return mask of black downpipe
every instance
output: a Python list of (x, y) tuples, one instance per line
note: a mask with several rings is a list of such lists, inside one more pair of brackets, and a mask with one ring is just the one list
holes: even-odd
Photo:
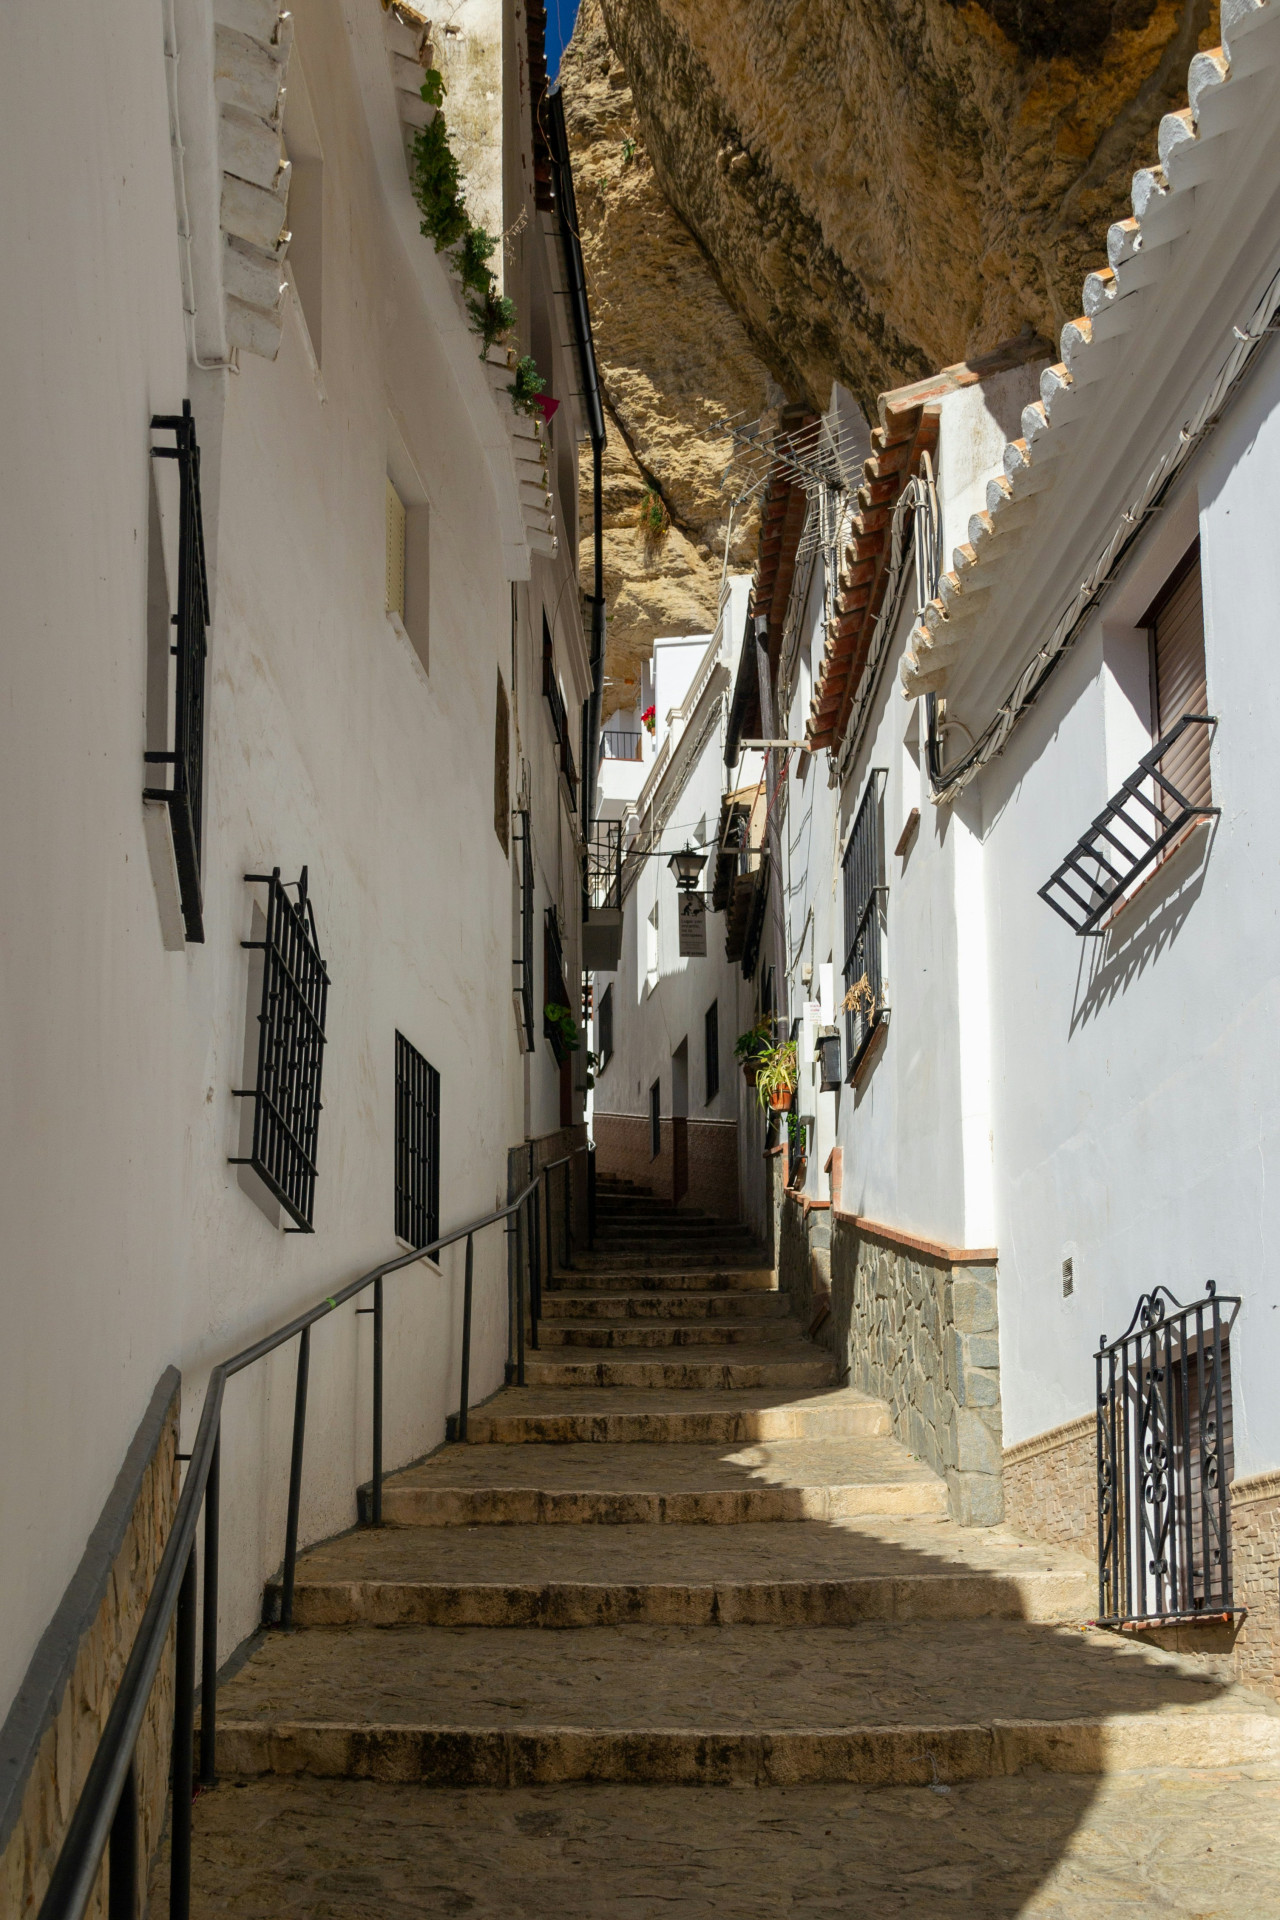
[(606, 437), (602, 395), (594, 350), (576, 205), (568, 148), (562, 95), (558, 89), (547, 97), (546, 131), (553, 174), (558, 221), (568, 270), (568, 291), (593, 460), (593, 525), (594, 553), (590, 657), (592, 680), (584, 746), (582, 816), (584, 832), (589, 833), (594, 814), (602, 703), (605, 642), (605, 607), (603, 591), (602, 460)]

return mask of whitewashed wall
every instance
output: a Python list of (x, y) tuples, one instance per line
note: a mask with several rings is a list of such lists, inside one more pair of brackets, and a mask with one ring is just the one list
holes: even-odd
[[(1270, 1251), (1277, 1184), (1277, 878), (1268, 852), (1274, 764), (1268, 698), (1271, 611), (1280, 583), (1273, 527), (1280, 502), (1280, 357), (1273, 351), (1155, 523), (1096, 619), (1003, 754), (952, 808), (933, 807), (921, 765), (922, 714), (899, 695), (895, 669), (913, 614), (906, 608), (863, 745), (839, 798), (842, 839), (874, 767), (885, 769), (887, 1036), (859, 1086), (817, 1099), (818, 1135), (805, 1184), (822, 1195), (829, 1126), (843, 1148), (843, 1207), (948, 1245), (999, 1247), (1002, 1388), (1006, 1445), (1092, 1410), (1097, 1336), (1122, 1331), (1140, 1294), (1160, 1282), (1188, 1301), (1210, 1276), (1245, 1300), (1232, 1360), (1237, 1475), (1267, 1471), (1280, 1462), (1280, 1295)], [(1172, 857), (1099, 942), (1078, 939), (1036, 893), (1149, 745), (1145, 632), (1136, 625), (1198, 530), (1201, 539), (1210, 710), (1219, 717), (1212, 776), (1221, 818)], [(786, 828), (794, 1012), (802, 963), (842, 962), (842, 900), (830, 898), (829, 801), (816, 764), (790, 779)], [(1006, 409), (969, 391), (944, 399), (940, 447), (943, 521), (958, 539), (989, 456)], [(913, 805), (922, 820), (900, 856), (893, 851)], [(1073, 1259), (1074, 1293), (1062, 1297), (1063, 1258)], [(808, 632), (820, 645), (815, 582)]]
[[(239, 374), (187, 373), (160, 10), (134, 3), (85, 19), (71, 41), (37, 8), (6, 21), (0, 107), (11, 192), (0, 215), (10, 273), (2, 336), (6, 363), (0, 484), (5, 952), (0, 987), (9, 1046), (0, 1099), (8, 1336), (0, 1344), (0, 1447), (6, 1577), (0, 1584), (0, 1711), (7, 1702), (79, 1556), (159, 1372), (172, 1361), (184, 1372), (184, 1437), (189, 1440), (209, 1365), (393, 1251), (394, 1034), (398, 1026), (441, 1072), (443, 1226), (504, 1201), (508, 1145), (558, 1122), (556, 1083), (546, 1046), (522, 1063), (511, 1009), (512, 879), (493, 824), (496, 672), (512, 692), (511, 523), (494, 460), (507, 431), (478, 371), (447, 280), (378, 144), (398, 139), (393, 107), (369, 92), (386, 75), (379, 9), (354, 32), (316, 3), (297, 7), (297, 40), (325, 149), (324, 350), (315, 369), (293, 309), (274, 365), (242, 353)], [(191, 394), (201, 439), (214, 602), (208, 697), (204, 946), (165, 952), (142, 824), (151, 416)], [(238, 1136), (252, 891), (241, 876), (278, 865), (291, 881), (305, 862), (331, 982), (314, 1236), (283, 1236), (245, 1195), (227, 1161)], [(230, 1385), (223, 1461), (223, 1651), (249, 1631), (282, 1546), (294, 1355), (288, 1351)], [(455, 1399), (461, 1292), (457, 1258), (410, 1270), (388, 1285), (387, 1460), (394, 1463), (438, 1443)], [(353, 1523), (356, 1483), (367, 1475), (370, 1333), (349, 1305), (314, 1331), (302, 1529), (312, 1539)], [(541, 861), (539, 906), (559, 898), (573, 929), (578, 885), (540, 698), (540, 596), (561, 600), (572, 556), (521, 588), (519, 690)], [(430, 671), (384, 615), (384, 479), (393, 443), (410, 457), (431, 512)], [(502, 1234), (478, 1243), (473, 1394), (501, 1381), (506, 1309)], [(572, 725), (586, 689), (582, 636), (557, 630)]]

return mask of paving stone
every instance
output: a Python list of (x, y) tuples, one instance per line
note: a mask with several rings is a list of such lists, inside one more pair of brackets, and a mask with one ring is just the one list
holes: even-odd
[(385, 1481), (382, 1508), (387, 1524), (428, 1526), (544, 1522), (583, 1524), (664, 1523), (701, 1524), (841, 1518), (864, 1512), (942, 1512), (947, 1504), (944, 1484), (886, 1435), (757, 1443), (729, 1452), (713, 1446), (560, 1444), (494, 1448), (453, 1446)]
[(885, 1404), (852, 1388), (730, 1390), (596, 1389), (582, 1386), (563, 1389), (530, 1387), (505, 1389), (469, 1415), (468, 1443), (576, 1442), (645, 1444), (700, 1443), (727, 1445), (751, 1441), (889, 1434), (892, 1426)]
[[(463, 1915), (470, 1920), (833, 1920), (908, 1916), (910, 1920), (1154, 1920), (1280, 1920), (1280, 1776), (1264, 1767), (1218, 1773), (1149, 1771), (1098, 1779), (1044, 1774), (959, 1785), (943, 1796), (923, 1787), (869, 1789), (839, 1785), (723, 1793), (643, 1785), (454, 1790), (301, 1779), (225, 1784), (196, 1801), (193, 1920), (381, 1920)], [(164, 1858), (154, 1874), (151, 1916), (168, 1920)]]
[[(851, 1626), (865, 1620), (992, 1617), (1065, 1621), (1086, 1619), (1096, 1599), (1096, 1577), (1087, 1561), (1061, 1550), (1023, 1549), (1013, 1536), (870, 1517), (825, 1526), (783, 1522), (711, 1531), (701, 1526), (619, 1527), (600, 1534), (569, 1527), (357, 1530), (305, 1554), (298, 1564), (294, 1619), (297, 1625), (408, 1624), (569, 1627), (633, 1624)], [(278, 1617), (278, 1585), (268, 1587), (269, 1618)], [(938, 1535), (927, 1551), (919, 1533)]]
[(552, 1360), (539, 1353), (526, 1359), (526, 1378), (530, 1384), (548, 1386), (601, 1386), (709, 1389), (741, 1389), (833, 1385), (837, 1374), (833, 1357), (799, 1341), (775, 1346), (708, 1348), (684, 1358), (619, 1354), (603, 1359)]

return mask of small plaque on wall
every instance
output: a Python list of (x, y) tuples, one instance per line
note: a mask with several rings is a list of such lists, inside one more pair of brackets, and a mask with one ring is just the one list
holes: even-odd
[(678, 950), (681, 957), (705, 957), (707, 952), (705, 899), (700, 893), (682, 894), (679, 899), (679, 943)]

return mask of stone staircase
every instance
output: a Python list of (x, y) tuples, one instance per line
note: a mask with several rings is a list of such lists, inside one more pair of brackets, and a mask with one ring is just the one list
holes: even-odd
[(597, 1249), (551, 1287), (527, 1388), (507, 1388), (471, 1415), (469, 1437), (386, 1481), (382, 1530), (359, 1530), (308, 1551), (298, 1563), (294, 1633), (264, 1632), (219, 1694), (221, 1786), (196, 1804), (195, 1912), (260, 1916), (463, 1914), (505, 1920), (914, 1913), (935, 1915), (1280, 1914), (1280, 1707), (1236, 1686), (1213, 1665), (1086, 1628), (1095, 1597), (1091, 1568), (1069, 1553), (949, 1521), (944, 1484), (893, 1440), (887, 1408), (837, 1381), (832, 1357), (804, 1341), (747, 1233), (601, 1183)]

